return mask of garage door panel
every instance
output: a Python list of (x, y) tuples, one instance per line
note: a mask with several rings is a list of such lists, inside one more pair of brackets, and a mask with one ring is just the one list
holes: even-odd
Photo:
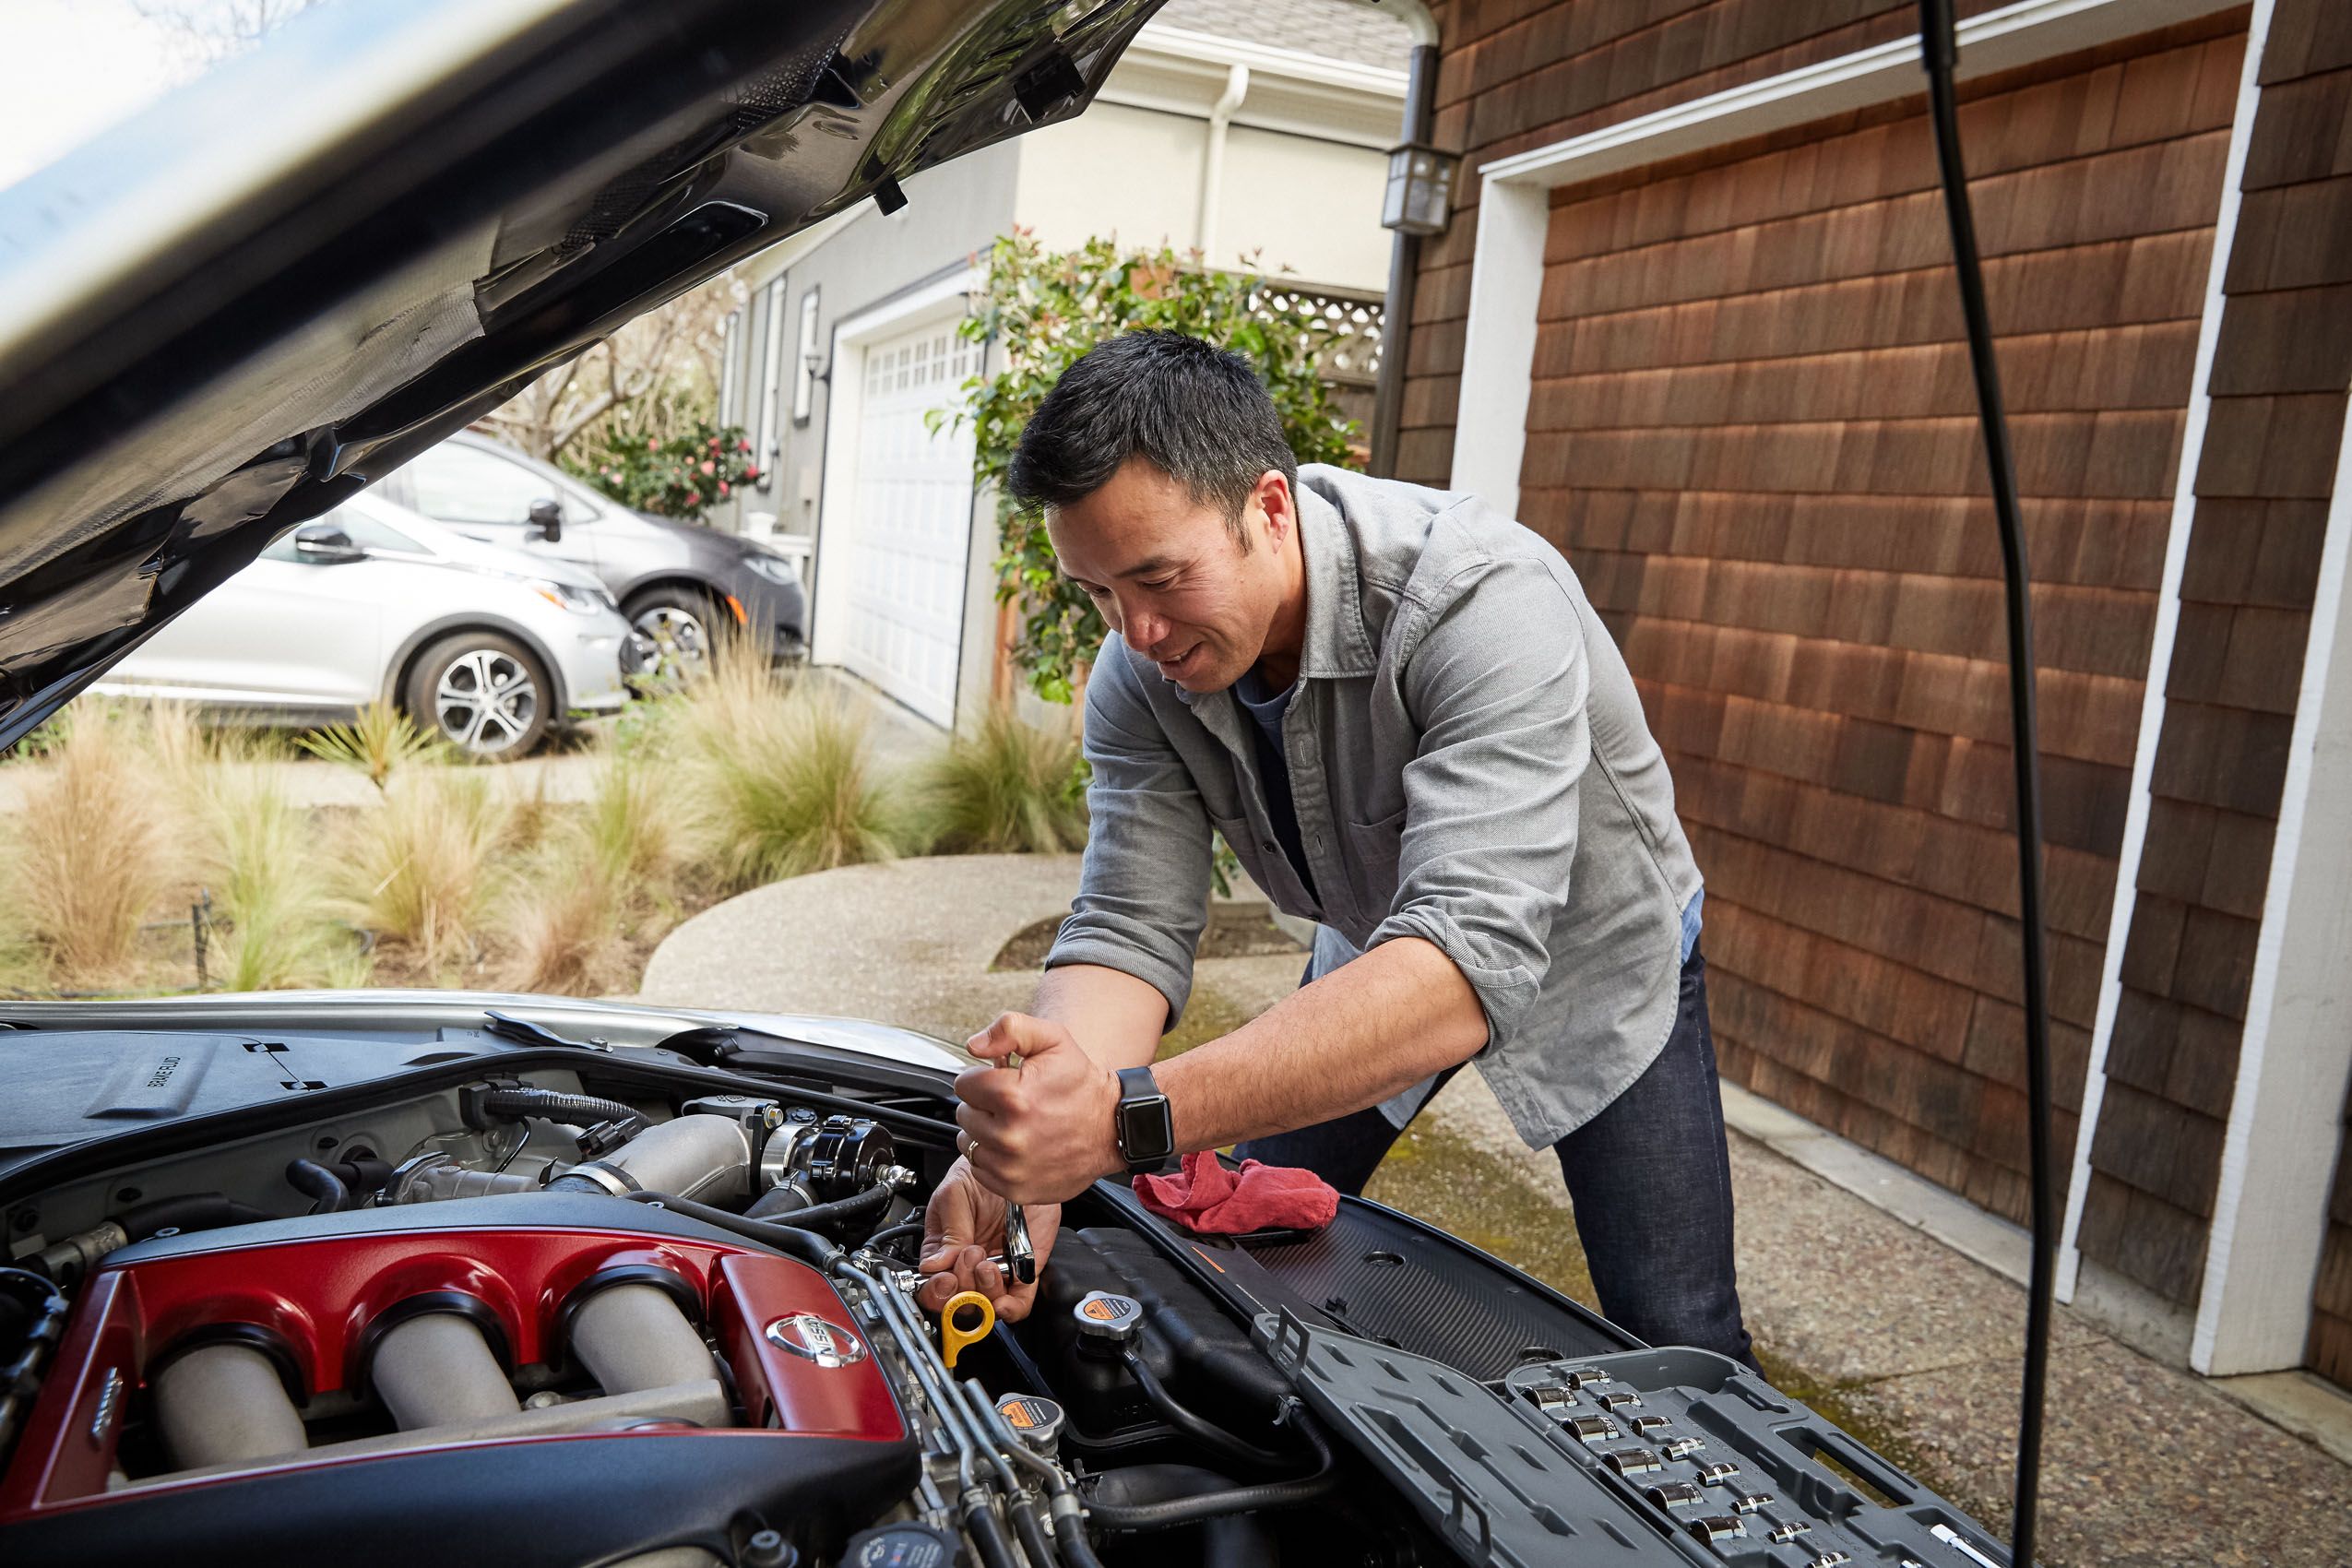
[(948, 321), (874, 343), (866, 352), (859, 422), (848, 625), (842, 656), (849, 668), (942, 725), (952, 724), (969, 536), (974, 438), (968, 426), (932, 432), (927, 416), (957, 401), (962, 384), (977, 368), (980, 347), (959, 338)]

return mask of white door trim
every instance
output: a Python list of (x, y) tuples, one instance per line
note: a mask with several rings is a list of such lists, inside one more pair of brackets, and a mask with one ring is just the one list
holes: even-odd
[[(1509, 515), (1516, 511), (1536, 339), (1535, 307), (1540, 293), (1550, 190), (1906, 97), (1924, 89), (1916, 34), (1658, 111), (1479, 166), (1482, 186), (1450, 488), (1475, 492)], [(2230, 8), (2230, 0), (2022, 0), (1959, 23), (1959, 77), (1965, 80), (2153, 30)]]
[(2352, 429), (2340, 444), (2228, 1119), (2191, 1357), (2193, 1370), (2216, 1376), (2293, 1368), (2303, 1363), (2352, 1055), (2352, 989), (2343, 968), (2352, 944), (2352, 639), (2341, 636), (2347, 558), (2352, 552)]
[(811, 611), (810, 657), (813, 663), (842, 664), (850, 580), (845, 568), (857, 523), (858, 438), (863, 410), (865, 362), (868, 345), (932, 321), (958, 318), (966, 313), (968, 296), (984, 282), (979, 268), (966, 267), (870, 308), (836, 325), (827, 371), (828, 391), (825, 419), (824, 464), (815, 540), (815, 589)]
[(2166, 708), (2166, 687), (2176, 645), (2186, 552), (2196, 511), (2195, 485), (2211, 412), (2211, 373), (2227, 301), (2224, 287), (2242, 202), (2240, 186), (2260, 93), (2260, 65), (2275, 0), (2254, 0), (2226, 160), (2158, 591), (2116, 880), (2058, 1256), (2057, 1298), (2071, 1302), (2076, 1295), (2082, 1260), (2079, 1238), (2090, 1175), (2092, 1148), (2104, 1097), (2105, 1071), (2120, 1002), (2123, 956), (2136, 907), (2136, 886), (2152, 805), (2151, 783)]

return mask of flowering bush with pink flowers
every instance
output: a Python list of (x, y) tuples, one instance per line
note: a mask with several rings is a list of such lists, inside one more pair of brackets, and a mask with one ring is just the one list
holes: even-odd
[(582, 475), (592, 484), (633, 509), (665, 517), (697, 521), (744, 485), (759, 478), (749, 442), (740, 426), (717, 427), (697, 420), (671, 435), (623, 436), (598, 453)]

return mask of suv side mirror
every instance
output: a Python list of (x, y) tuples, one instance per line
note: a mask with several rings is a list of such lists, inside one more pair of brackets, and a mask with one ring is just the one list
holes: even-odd
[(356, 544), (341, 526), (331, 522), (315, 522), (299, 528), (294, 534), (294, 547), (299, 558), (315, 564), (346, 564), (368, 559), (368, 552)]
[(529, 509), (528, 523), (545, 541), (553, 542), (561, 540), (563, 517), (561, 505), (552, 499), (541, 499), (533, 502)]

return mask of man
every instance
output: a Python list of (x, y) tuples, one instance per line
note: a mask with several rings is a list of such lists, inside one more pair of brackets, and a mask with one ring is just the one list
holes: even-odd
[[(1176, 333), (1134, 332), (1101, 344), (1070, 367), (1026, 429), (1009, 476), (1013, 493), (1043, 510), (1061, 568), (1089, 595), (1111, 629), (1087, 689), (1084, 747), (1094, 770), (1081, 889), (1028, 1015), (1007, 1014), (970, 1043), (987, 1063), (959, 1079), (962, 1155), (927, 1212), (921, 1300), (935, 1310), (956, 1289), (982, 1289), (1008, 1320), (1028, 1312), (1036, 1287), (1012, 1287), (998, 1272), (1006, 1199), (1022, 1203), (1041, 1260), (1052, 1244), (1061, 1200), (1165, 1153), (1226, 1146), (1274, 1164), (1304, 1166), (1353, 1194), (1442, 1078), (1473, 1057), (1526, 1141), (1556, 1148), (1603, 1311), (1642, 1338), (1751, 1358), (1734, 1282), (1732, 1199), (1697, 942), (1701, 881), (1673, 810), (1671, 784), (1622, 659), (1560, 553), (1476, 499), (1294, 463), (1271, 399), (1241, 359)], [(1213, 829), (1276, 903), (1321, 928), (1303, 987), (1249, 1025), (1151, 1069), (1158, 1041), (1182, 1012), (1208, 891)]]

